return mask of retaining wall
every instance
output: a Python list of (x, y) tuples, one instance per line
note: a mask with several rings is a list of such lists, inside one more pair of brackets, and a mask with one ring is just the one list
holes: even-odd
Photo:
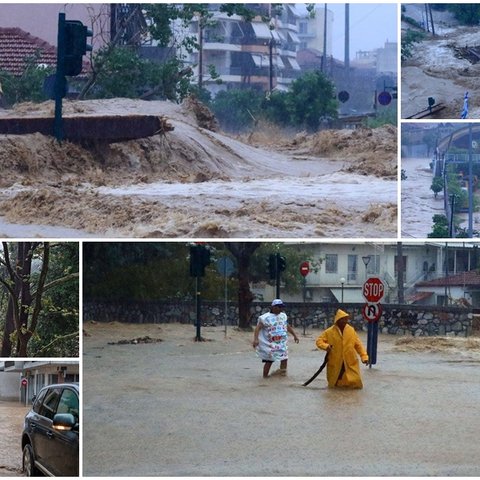
[[(456, 307), (420, 306), (387, 304), (382, 306), (383, 310), (379, 323), (379, 332), (398, 335), (431, 336), (468, 336), (472, 334), (473, 314), (470, 309)], [(93, 321), (106, 322), (116, 321), (130, 323), (196, 323), (196, 308), (194, 302), (85, 302), (83, 306), (83, 322)], [(341, 306), (336, 303), (289, 303), (285, 310), (293, 327), (301, 329), (324, 329), (331, 325), (336, 309)], [(202, 302), (201, 323), (209, 325), (225, 325), (225, 308), (223, 302)], [(353, 304), (343, 304), (342, 308), (352, 315), (352, 325), (358, 330), (367, 330), (367, 325), (361, 313), (364, 304), (357, 303)], [(251, 308), (250, 325), (255, 326), (259, 315), (269, 310), (269, 303), (254, 303)], [(226, 325), (238, 325), (238, 309), (237, 304), (230, 303), (227, 308)]]

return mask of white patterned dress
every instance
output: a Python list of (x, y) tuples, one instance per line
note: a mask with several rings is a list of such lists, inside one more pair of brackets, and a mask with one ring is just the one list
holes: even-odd
[(262, 315), (258, 318), (258, 324), (262, 325), (258, 337), (259, 343), (256, 349), (257, 354), (262, 360), (269, 361), (277, 361), (286, 360), (288, 357), (288, 350), (287, 341), (288, 337), (287, 322), (287, 315), (283, 312), (276, 314), (270, 312)]

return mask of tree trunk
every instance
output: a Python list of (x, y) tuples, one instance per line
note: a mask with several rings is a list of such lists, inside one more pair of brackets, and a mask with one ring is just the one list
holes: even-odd
[(237, 261), (239, 288), (238, 294), (239, 318), (239, 329), (250, 329), (250, 307), (254, 297), (251, 291), (249, 282), (250, 276), (249, 268), (252, 255), (261, 244), (260, 242), (229, 242), (225, 245), (235, 257)]

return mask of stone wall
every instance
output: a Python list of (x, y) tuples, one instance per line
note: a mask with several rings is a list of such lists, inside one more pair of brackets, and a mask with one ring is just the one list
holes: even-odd
[[(435, 307), (387, 304), (383, 305), (383, 312), (379, 322), (379, 332), (398, 335), (431, 336), (468, 336), (472, 334), (473, 314), (469, 309), (454, 307)], [(95, 303), (83, 303), (83, 322), (91, 321), (108, 322), (115, 321), (131, 323), (188, 323), (192, 324), (196, 322), (196, 308), (193, 302), (99, 302)], [(331, 325), (335, 312), (339, 305), (335, 303), (288, 303), (286, 312), (293, 327), (301, 329), (324, 329)], [(201, 322), (205, 325), (224, 325), (225, 317), (223, 302), (202, 302)], [(367, 330), (367, 324), (361, 315), (363, 304), (344, 304), (342, 308), (352, 315), (352, 325), (358, 330)], [(250, 324), (254, 326), (259, 315), (269, 310), (269, 303), (254, 303), (251, 309)], [(236, 304), (228, 304), (227, 325), (238, 325), (238, 308)]]

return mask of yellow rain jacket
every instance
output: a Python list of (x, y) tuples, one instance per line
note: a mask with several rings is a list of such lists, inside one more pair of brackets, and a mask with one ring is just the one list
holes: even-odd
[[(339, 309), (335, 317), (335, 322), (333, 326), (325, 330), (316, 340), (316, 345), (319, 349), (326, 350), (330, 344), (333, 347), (329, 354), (327, 366), (327, 379), (329, 387), (336, 387), (363, 388), (360, 370), (360, 366), (357, 354), (359, 355), (362, 361), (368, 361), (368, 355), (354, 328), (348, 324), (344, 326), (343, 335), (336, 323), (339, 319), (349, 315)], [(344, 371), (340, 379), (339, 378), (343, 365)]]

